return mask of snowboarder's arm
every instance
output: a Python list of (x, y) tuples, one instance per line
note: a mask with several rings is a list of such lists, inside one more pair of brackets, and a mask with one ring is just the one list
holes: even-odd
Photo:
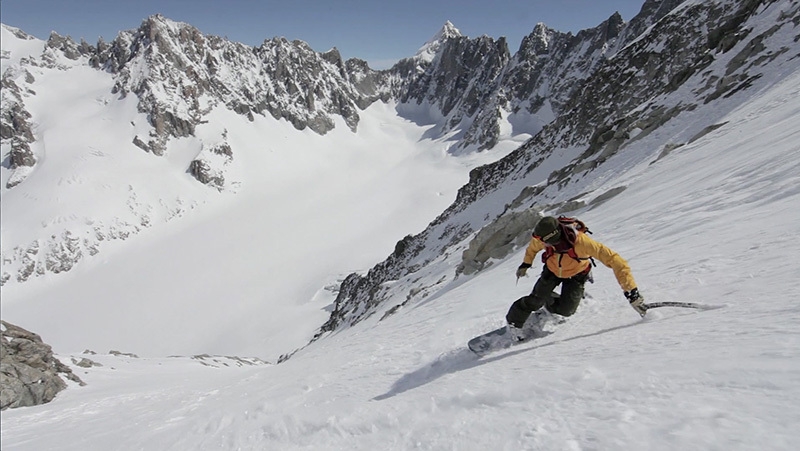
[(531, 267), (536, 256), (538, 252), (544, 249), (544, 244), (536, 238), (532, 238), (526, 250), (525, 255), (523, 260), (523, 264), (527, 267)]
[(636, 288), (637, 286), (627, 261), (618, 254), (606, 246), (596, 241), (585, 235), (581, 235), (580, 244), (576, 244), (576, 248), (580, 245), (583, 249), (585, 253), (599, 260), (606, 266), (612, 269), (619, 284), (624, 291), (628, 292)]

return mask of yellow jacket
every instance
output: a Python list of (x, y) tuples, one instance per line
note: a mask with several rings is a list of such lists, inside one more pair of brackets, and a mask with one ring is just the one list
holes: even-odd
[[(566, 254), (555, 253), (546, 260), (545, 265), (559, 278), (569, 278), (586, 271), (590, 263), (589, 257), (595, 258), (613, 270), (616, 278), (623, 291), (629, 291), (637, 287), (628, 264), (621, 256), (606, 246), (592, 239), (584, 233), (578, 233), (576, 239), (574, 247), (575, 253), (581, 260), (577, 260)], [(523, 262), (528, 265), (532, 265), (537, 253), (545, 249), (545, 244), (533, 237), (527, 248)]]

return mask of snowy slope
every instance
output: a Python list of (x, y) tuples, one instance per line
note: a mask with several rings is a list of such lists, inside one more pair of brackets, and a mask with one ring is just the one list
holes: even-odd
[[(471, 449), (791, 450), (800, 440), (800, 346), (797, 271), (800, 189), (800, 73), (795, 71), (720, 119), (725, 125), (655, 161), (649, 160), (607, 171), (607, 186), (628, 185), (628, 189), (595, 209), (575, 212), (595, 230), (595, 237), (628, 258), (644, 296), (650, 301), (676, 300), (725, 305), (719, 310), (701, 312), (673, 309), (652, 310), (643, 321), (627, 306), (610, 270), (600, 267), (577, 314), (542, 339), (479, 359), (464, 348), (469, 337), (500, 325), (511, 301), (529, 292), (533, 277), (514, 283), (514, 271), (522, 257), (520, 250), (473, 277), (464, 277), (381, 322), (378, 315), (315, 342), (281, 365), (211, 367), (186, 359), (87, 356), (104, 366), (74, 369), (89, 385), (69, 388), (48, 405), (2, 412), (3, 450), (88, 449)], [(251, 237), (259, 233), (245, 220), (269, 215), (272, 201), (266, 192), (249, 197), (205, 222), (175, 222), (171, 234), (148, 236), (149, 244), (119, 251), (119, 257), (86, 270), (60, 285), (59, 295), (77, 298), (104, 285), (102, 295), (126, 297), (111, 281), (150, 268), (146, 285), (184, 297), (186, 285), (168, 283), (170, 276), (221, 280), (217, 295), (228, 294), (229, 309), (244, 308), (234, 300), (251, 297), (258, 270), (224, 287), (225, 278), (188, 259), (164, 264), (147, 257), (156, 249), (165, 261), (189, 243), (187, 236), (213, 236), (229, 220)], [(65, 362), (77, 358), (78, 340), (26, 309), (20, 303), (8, 310), (37, 325)], [(260, 244), (260, 237), (233, 248), (231, 238), (207, 241), (206, 255), (242, 255), (243, 262), (260, 265), (271, 247)], [(362, 228), (341, 255), (368, 253), (347, 263), (362, 264), (387, 250), (367, 248)], [(286, 264), (285, 274), (343, 267), (331, 257), (311, 264), (300, 257)], [(380, 198), (366, 197), (367, 208), (383, 204), (401, 188), (380, 178)], [(191, 314), (212, 327), (221, 311), (202, 304)], [(304, 230), (346, 232), (351, 225), (291, 223)], [(314, 204), (313, 190), (301, 191), (323, 219), (328, 214), (322, 194)], [(163, 301), (146, 304), (153, 320), (173, 307)], [(461, 256), (444, 256), (436, 271), (449, 274)], [(131, 326), (148, 335), (147, 322), (120, 322), (112, 327)], [(309, 246), (285, 239), (271, 245), (291, 249)], [(81, 315), (59, 310), (70, 327)], [(242, 346), (238, 337), (226, 333), (218, 338)], [(312, 243), (319, 246), (326, 240), (303, 234)], [(279, 206), (291, 217), (293, 203)], [(153, 350), (143, 342), (123, 343)], [(617, 165), (632, 163), (619, 157)]]
[[(142, 228), (131, 247), (125, 239), (104, 243), (103, 253), (65, 274), (46, 275), (22, 284), (3, 286), (4, 317), (35, 330), (50, 330), (61, 345), (72, 350), (115, 348), (150, 355), (186, 354), (210, 352), (260, 356), (271, 360), (307, 342), (328, 314), (324, 309), (332, 301), (323, 288), (350, 271), (362, 269), (391, 252), (397, 236), (420, 229), (453, 200), (456, 188), (465, 182), (468, 168), (492, 156), (488, 154), (470, 161), (447, 158), (435, 142), (415, 146), (423, 130), (396, 117), (390, 105), (377, 104), (366, 112), (359, 135), (343, 128), (323, 137), (310, 132), (298, 133), (287, 124), (264, 119), (253, 124), (229, 112), (220, 111), (214, 124), (227, 127), (231, 144), (237, 149), (235, 174), (242, 182), (237, 193), (220, 193), (166, 167), (172, 163), (137, 150), (104, 151), (103, 171), (90, 167), (92, 148), (78, 148), (70, 160), (89, 169), (77, 171), (68, 162), (50, 167), (62, 174), (34, 175), (3, 197), (3, 213), (22, 210), (31, 198), (49, 202), (41, 212), (62, 211), (56, 217), (72, 226), (83, 219), (81, 211), (87, 187), (70, 191), (69, 183), (95, 185), (94, 201), (108, 204), (102, 210), (110, 223), (126, 216), (124, 200), (112, 199), (101, 178), (127, 173), (130, 191), (115, 193), (133, 198), (128, 207), (163, 205), (163, 211), (144, 211), (160, 227)], [(38, 217), (30, 211), (25, 218), (33, 222), (3, 230), (3, 234), (36, 232)], [(66, 185), (55, 193), (49, 191), (52, 178), (62, 177)], [(95, 227), (103, 218), (92, 217), (86, 227)], [(182, 153), (176, 150), (166, 160), (180, 159)], [(179, 163), (186, 167), (193, 154)], [(146, 180), (151, 177), (161, 178), (156, 184)], [(416, 210), (414, 217), (402, 212)]]
[[(42, 54), (43, 40), (22, 38), (3, 25), (4, 72), (19, 83), (37, 140), (30, 145), (38, 161), (22, 183), (10, 189), (4, 185), (15, 174), (6, 163), (1, 169), (3, 274), (10, 276), (2, 288), (4, 319), (44, 333), (70, 351), (117, 349), (150, 356), (209, 353), (257, 356), (271, 361), (307, 343), (328, 316), (336, 282), (350, 272), (365, 269), (391, 252), (398, 237), (419, 231), (452, 201), (471, 168), (495, 160), (519, 145), (519, 138), (509, 138), (490, 153), (462, 158), (447, 157), (445, 142), (422, 138), (426, 130), (396, 115), (395, 104), (378, 102), (362, 112), (357, 135), (342, 122), (324, 137), (310, 130), (298, 131), (288, 122), (258, 115), (252, 121), (220, 105), (211, 109), (193, 136), (171, 140), (163, 157), (143, 151), (132, 142), (151, 128), (134, 95), (115, 95), (113, 74), (91, 68), (82, 56), (74, 61), (48, 49), (53, 64), (16, 65), (23, 57)], [(233, 149), (223, 191), (200, 184), (186, 171), (199, 152), (223, 141)]]
[(0, 38), (3, 42), (3, 51), (1, 60), (3, 69), (7, 66), (18, 64), (21, 59), (35, 55), (41, 54), (45, 46), (44, 41), (28, 35), (20, 29), (3, 24), (0, 28)]

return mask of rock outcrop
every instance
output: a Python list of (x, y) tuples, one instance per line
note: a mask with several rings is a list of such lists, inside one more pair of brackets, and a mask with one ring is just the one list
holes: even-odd
[(221, 191), (225, 186), (226, 181), (225, 178), (226, 168), (233, 158), (233, 153), (229, 144), (225, 143), (219, 143), (206, 149), (201, 150), (200, 154), (190, 163), (189, 172), (199, 181), (204, 184), (215, 188)]
[(39, 335), (1, 320), (2, 330), (2, 337), (0, 337), (0, 411), (10, 408), (39, 405), (49, 402), (61, 391), (68, 387), (62, 376), (83, 386), (85, 384), (73, 373), (71, 369), (54, 357), (51, 347), (43, 342)]
[(32, 132), (31, 115), (26, 109), (22, 97), (23, 89), (17, 84), (16, 79), (20, 78), (24, 84), (26, 80), (32, 80), (32, 76), (28, 71), (6, 71), (0, 79), (0, 118), (0, 143), (8, 145), (10, 149), (9, 156), (9, 168), (14, 172), (5, 185), (10, 189), (23, 181), (36, 164), (37, 160), (29, 145), (35, 140)]

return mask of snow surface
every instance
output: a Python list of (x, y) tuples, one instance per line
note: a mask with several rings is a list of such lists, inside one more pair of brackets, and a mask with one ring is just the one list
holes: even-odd
[[(106, 243), (97, 258), (84, 260), (72, 271), (3, 287), (3, 314), (33, 329), (52, 330), (51, 339), (72, 352), (110, 347), (150, 355), (214, 353), (257, 355), (272, 359), (306, 343), (327, 318), (332, 298), (322, 289), (353, 271), (364, 270), (393, 252), (395, 242), (406, 234), (419, 232), (454, 199), (457, 188), (466, 183), (468, 169), (497, 154), (459, 160), (448, 157), (441, 143), (416, 144), (423, 130), (397, 117), (390, 105), (376, 104), (364, 116), (357, 135), (342, 124), (326, 136), (294, 131), (290, 125), (263, 118), (251, 124), (234, 113), (219, 111), (215, 121), (226, 124), (237, 170), (230, 176), (242, 181), (237, 193), (217, 193), (184, 173), (194, 155), (190, 143), (161, 159), (133, 148), (117, 151), (111, 146), (87, 147), (77, 144), (68, 152), (47, 159), (61, 159), (56, 165), (43, 164), (22, 185), (3, 193), (3, 217), (16, 219), (12, 227), (3, 227), (3, 238), (13, 242), (29, 242), (42, 227), (57, 227), (85, 220), (87, 227), (128, 217), (118, 206), (132, 205), (136, 210), (173, 201), (161, 210), (143, 210), (152, 221), (164, 216), (166, 223), (141, 232), (132, 247), (123, 241)], [(204, 205), (197, 212), (181, 213), (185, 220), (170, 220), (170, 210), (183, 204)], [(83, 140), (63, 127), (47, 131), (61, 140)], [(124, 173), (129, 180), (123, 185), (106, 180)], [(92, 203), (86, 200), (86, 184), (94, 187)], [(61, 180), (54, 191), (51, 180)], [(92, 216), (98, 210), (108, 217)], [(196, 198), (180, 199), (188, 193)]]
[[(329, 316), (335, 293), (329, 289), (353, 271), (364, 271), (390, 254), (401, 237), (419, 232), (454, 200), (458, 188), (467, 182), (469, 169), (501, 157), (519, 145), (519, 137), (508, 139), (492, 151), (457, 159), (446, 154), (448, 142), (422, 138), (428, 128), (398, 117), (395, 104), (376, 103), (363, 112), (357, 134), (342, 121), (323, 137), (307, 129), (300, 132), (287, 122), (259, 116), (253, 122), (224, 108), (214, 109), (192, 137), (173, 140), (163, 158), (145, 152), (131, 143), (136, 135), (146, 137), (150, 126), (137, 110), (137, 97), (111, 95), (114, 82), (110, 75), (62, 58), (58, 68), (25, 66), (35, 80), (30, 86), (38, 95), (25, 98), (37, 140), (31, 145), (38, 162), (19, 186), (2, 191), (2, 243), (4, 256), (14, 248), (69, 231), (75, 236), (93, 236), (95, 230), (117, 237), (130, 233), (132, 238), (101, 241), (99, 255), (82, 259), (68, 272), (34, 277), (21, 284), (14, 278), (2, 288), (3, 318), (35, 331), (47, 331), (48, 340), (71, 353), (91, 350), (134, 350), (140, 356), (188, 355), (205, 353), (246, 355), (276, 361), (280, 355), (305, 345)], [(223, 133), (234, 152), (223, 193), (203, 185), (186, 172), (192, 160), (204, 149), (221, 141)], [(32, 41), (17, 39), (3, 26), (3, 48), (11, 57), (2, 66), (14, 70), (13, 60), (36, 54)], [(4, 165), (0, 171), (2, 187), (15, 174)]]
[[(371, 449), (724, 450), (794, 450), (800, 441), (800, 286), (797, 282), (800, 222), (800, 72), (795, 72), (723, 118), (725, 125), (659, 159), (635, 164), (619, 156), (619, 171), (605, 181), (608, 186), (628, 186), (625, 191), (595, 209), (577, 212), (600, 240), (626, 257), (647, 301), (676, 300), (725, 306), (705, 312), (668, 308), (653, 310), (642, 320), (627, 304), (609, 269), (600, 266), (577, 313), (544, 338), (478, 359), (464, 347), (469, 338), (501, 325), (509, 303), (528, 292), (535, 279), (514, 280), (523, 250), (379, 322), (379, 315), (313, 343), (282, 364), (236, 365), (229, 359), (168, 358), (169, 353), (232, 353), (271, 360), (276, 353), (287, 351), (325, 318), (333, 294), (321, 288), (353, 269), (364, 269), (389, 254), (396, 239), (419, 230), (450, 202), (473, 161), (446, 156), (439, 143), (421, 140), (419, 127), (395, 119), (388, 105), (366, 111), (357, 136), (340, 126), (325, 139), (267, 122), (252, 124), (227, 118), (233, 148), (240, 148), (242, 188), (237, 195), (212, 193), (211, 206), (142, 233), (133, 243), (117, 242), (99, 258), (69, 272), (3, 288), (3, 318), (41, 334), (65, 364), (86, 356), (104, 366), (87, 369), (71, 365), (88, 386), (71, 386), (49, 404), (2, 412), (3, 450)], [(3, 193), (3, 213), (17, 192), (38, 193), (35, 171), (18, 189)], [(250, 142), (260, 136), (251, 127), (268, 129), (273, 141)], [(141, 357), (102, 354), (116, 348)], [(187, 179), (167, 179), (163, 184), (192, 183)], [(79, 354), (86, 347), (101, 355)]]
[[(4, 24), (0, 24), (0, 39), (3, 43), (2, 48), (2, 56), (1, 60), (4, 71), (6, 66), (19, 63), (20, 59), (33, 55), (41, 54), (45, 45), (44, 41), (25, 34), (15, 27), (11, 27)], [(24, 39), (16, 36), (18, 35), (27, 37)]]

